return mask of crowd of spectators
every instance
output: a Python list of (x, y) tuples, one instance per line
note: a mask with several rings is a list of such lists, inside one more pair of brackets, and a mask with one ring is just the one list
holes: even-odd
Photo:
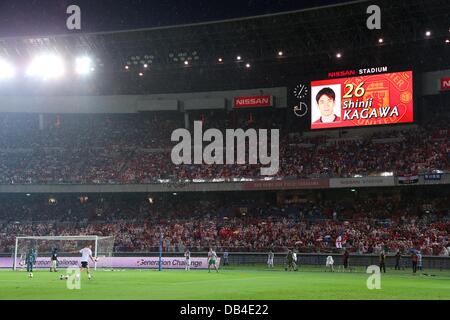
[(159, 246), (160, 234), (164, 236), (164, 251), (183, 252), (187, 246), (193, 251), (205, 251), (210, 246), (215, 246), (219, 250), (264, 252), (268, 250), (283, 251), (289, 248), (295, 248), (300, 252), (339, 252), (335, 243), (338, 237), (342, 238), (344, 248), (359, 254), (378, 253), (382, 250), (388, 253), (400, 251), (405, 254), (413, 248), (421, 250), (424, 255), (447, 255), (450, 244), (450, 206), (448, 196), (431, 199), (415, 199), (411, 197), (404, 199), (377, 199), (310, 201), (302, 203), (280, 205), (260, 200), (200, 200), (196, 199), (179, 201), (167, 200), (152, 204), (149, 200), (133, 201), (127, 199), (101, 198), (76, 205), (74, 201), (61, 200), (54, 206), (35, 200), (21, 206), (12, 201), (0, 210), (0, 252), (9, 253), (13, 250), (16, 236), (40, 235), (44, 236), (85, 235), (115, 236), (115, 252), (156, 252)]
[[(430, 200), (421, 197), (389, 198), (384, 197), (336, 200), (310, 200), (300, 203), (282, 204), (249, 197), (244, 200), (231, 199), (166, 199), (161, 201), (148, 199), (132, 200), (119, 197), (82, 197), (76, 201), (61, 197), (52, 200), (31, 196), (27, 199), (0, 198), (0, 252), (11, 253), (17, 235), (102, 235), (115, 237), (115, 251), (149, 252), (156, 251), (163, 233), (165, 251), (183, 251), (187, 246), (193, 251), (203, 251), (212, 245), (220, 251), (266, 251), (270, 249), (283, 252), (286, 248), (295, 248), (300, 252), (331, 252), (337, 250), (335, 242), (338, 237), (342, 237), (344, 247), (352, 252), (369, 253), (407, 251), (413, 248), (421, 250), (423, 254), (448, 255), (450, 224), (448, 195)], [(64, 115), (0, 114), (0, 184), (43, 184), (47, 183), (108, 184), (149, 183), (198, 179), (260, 178), (260, 165), (174, 165), (171, 160), (171, 149), (177, 143), (170, 140), (172, 131), (185, 126), (183, 114), (176, 112), (132, 115)], [(284, 121), (283, 114), (265, 115), (191, 112), (190, 121), (201, 120), (206, 128), (268, 128), (280, 128), (280, 168), (276, 178), (345, 177), (364, 176), (389, 172), (396, 175), (428, 172), (450, 169), (450, 154), (448, 116), (443, 114), (430, 125), (425, 123), (400, 130), (381, 130), (361, 134), (330, 136), (323, 134), (306, 136)]]

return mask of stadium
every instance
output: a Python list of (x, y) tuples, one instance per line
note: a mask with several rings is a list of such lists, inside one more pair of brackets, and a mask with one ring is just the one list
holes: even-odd
[(370, 28), (371, 2), (361, 1), (240, 18), (141, 29), (0, 38), (0, 300), (403, 300), (450, 299), (450, 58), (450, 2), (442, 0), (380, 1), (382, 27)]

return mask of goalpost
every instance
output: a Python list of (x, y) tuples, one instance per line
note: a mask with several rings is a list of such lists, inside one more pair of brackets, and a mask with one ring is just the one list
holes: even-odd
[[(114, 245), (114, 236), (103, 236), (90, 235), (86, 236), (20, 236), (16, 237), (13, 264), (13, 270), (17, 270), (18, 258), (25, 257), (29, 248), (36, 249), (38, 258), (47, 257), (50, 259), (51, 253), (54, 248), (58, 248), (58, 256), (62, 257), (65, 256), (72, 255), (88, 245), (92, 245), (93, 249), (93, 256), (107, 260), (102, 262), (102, 266), (111, 266), (111, 259), (107, 259), (112, 257)], [(97, 262), (95, 262), (94, 267), (95, 271), (97, 268)]]

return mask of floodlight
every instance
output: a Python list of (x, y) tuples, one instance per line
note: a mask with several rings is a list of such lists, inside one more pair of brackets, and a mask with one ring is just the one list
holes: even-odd
[(84, 56), (86, 57), (80, 57), (76, 59), (75, 72), (80, 75), (84, 75), (88, 74), (93, 71), (92, 60), (88, 57)]
[(13, 78), (15, 74), (15, 70), (12, 64), (8, 63), (6, 60), (0, 59), (0, 80), (4, 79), (8, 79)]
[(44, 80), (58, 78), (64, 74), (64, 63), (61, 57), (54, 55), (42, 55), (33, 59), (27, 70), (27, 76), (33, 77), (40, 78)]

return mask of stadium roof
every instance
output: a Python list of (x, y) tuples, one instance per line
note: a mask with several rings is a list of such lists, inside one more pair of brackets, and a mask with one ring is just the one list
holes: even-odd
[[(34, 54), (51, 51), (72, 58), (85, 54), (96, 58), (97, 69), (107, 74), (125, 74), (124, 66), (129, 65), (128, 73), (133, 71), (133, 80), (146, 81), (136, 76), (137, 72), (151, 70), (152, 76), (159, 78), (144, 88), (153, 92), (176, 92), (175, 87), (184, 86), (188, 90), (205, 90), (228, 89), (221, 84), (243, 88), (286, 84), (291, 79), (351, 67), (387, 65), (425, 70), (432, 70), (449, 67), (448, 51), (449, 45), (444, 42), (450, 35), (449, 24), (450, 2), (446, 0), (427, 0), (393, 1), (382, 0), (376, 3), (381, 7), (382, 30), (369, 30), (366, 25), (368, 1), (359, 1), (338, 5), (261, 16), (187, 25), (126, 31), (34, 37), (6, 38), (0, 39), (0, 56), (20, 62), (28, 61)], [(247, 63), (251, 65), (252, 73), (244, 72)], [(133, 86), (138, 91), (137, 83), (126, 81), (128, 85)], [(431, 37), (424, 36), (427, 30), (432, 32)], [(343, 54), (340, 59), (335, 58), (337, 53)], [(182, 81), (172, 81), (181, 77)], [(383, 37), (383, 43), (378, 42)], [(148, 67), (143, 69), (145, 63)]]

